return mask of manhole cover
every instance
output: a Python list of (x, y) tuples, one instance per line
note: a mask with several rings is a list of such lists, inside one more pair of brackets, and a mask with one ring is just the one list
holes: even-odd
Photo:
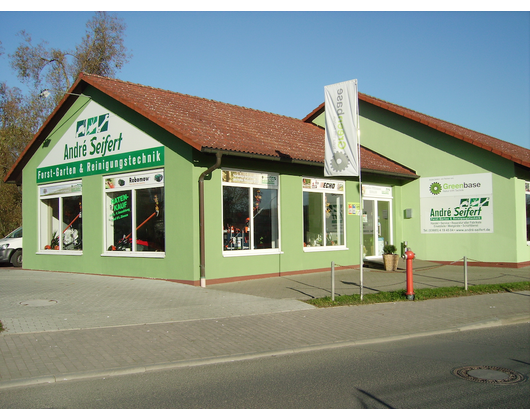
[(35, 300), (29, 300), (21, 302), (19, 303), (23, 306), (30, 306), (34, 307), (45, 306), (49, 306), (58, 303), (56, 300), (50, 300), (39, 299)]
[(466, 367), (456, 368), (451, 372), (459, 378), (475, 382), (492, 384), (503, 385), (513, 384), (525, 381), (525, 376), (515, 371), (505, 368), (490, 366), (468, 366)]

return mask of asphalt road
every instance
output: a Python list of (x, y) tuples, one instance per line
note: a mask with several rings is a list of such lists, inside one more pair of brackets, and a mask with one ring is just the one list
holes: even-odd
[[(530, 373), (530, 323), (488, 328), (385, 343), (353, 346), (321, 351), (301, 352), (286, 356), (268, 357), (125, 376), (0, 390), (0, 408), (60, 408), (83, 409), (95, 408), (190, 409), (196, 408), (261, 409), (272, 408), (295, 409), (359, 409), (363, 408), (440, 409), (485, 409), (530, 408), (530, 384), (526, 379)], [(453, 373), (454, 369), (467, 366), (485, 366), (509, 369), (524, 375), (522, 382), (500, 385), (489, 379), (487, 384), (459, 378)]]

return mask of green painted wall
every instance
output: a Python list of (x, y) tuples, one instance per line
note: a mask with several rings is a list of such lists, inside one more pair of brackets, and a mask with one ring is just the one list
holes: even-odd
[[(530, 261), (530, 248), (526, 242), (524, 179), (530, 179), (530, 172), (517, 167), (510, 161), (434, 130), (368, 104), (361, 103), (361, 143), (367, 147), (414, 170), (422, 177), (492, 172), (493, 179), (494, 234), (420, 234), (420, 211), (419, 180), (405, 181), (372, 174), (363, 177), (363, 183), (393, 186), (393, 241), (397, 248), (405, 240), (420, 259), (440, 261), (456, 261), (465, 256), (476, 261), (517, 263)], [(79, 98), (49, 137), (52, 143), (46, 148), (40, 147), (23, 170), (24, 268), (31, 269), (141, 277), (162, 278), (198, 282), (200, 278), (199, 255), (199, 207), (198, 180), (202, 172), (215, 163), (215, 157), (201, 153), (138, 114), (94, 89), (87, 89), (86, 94), (111, 112), (117, 114), (165, 146), (165, 208), (166, 250), (164, 258), (103, 256), (104, 196), (102, 174), (83, 177), (83, 255), (38, 254), (38, 187), (35, 182), (36, 168), (87, 104), (87, 98)], [(265, 275), (329, 268), (333, 260), (337, 266), (359, 265), (359, 216), (346, 216), (346, 250), (303, 252), (303, 177), (324, 178), (322, 167), (227, 156), (223, 156), (222, 168), (279, 173), (281, 253), (269, 255), (223, 256), (221, 168), (205, 179), (206, 280)], [(355, 179), (346, 179), (346, 202), (359, 202), (359, 186)], [(405, 219), (404, 210), (412, 208), (413, 218)]]
[(95, 90), (88, 90), (84, 93), (90, 96), (98, 103), (131, 123), (166, 146), (165, 155), (165, 197), (166, 253), (165, 258), (148, 258), (113, 256), (102, 256), (104, 244), (103, 230), (104, 222), (104, 193), (102, 175), (83, 176), (83, 255), (38, 254), (37, 244), (38, 238), (38, 187), (35, 183), (35, 171), (40, 162), (53, 147), (86, 104), (86, 99), (80, 97), (58, 125), (59, 129), (50, 136), (51, 140), (49, 147), (39, 149), (23, 170), (23, 187), (24, 263), (24, 268), (32, 269), (142, 277), (165, 278), (184, 280), (195, 280), (198, 276), (198, 256), (194, 255), (193, 250), (198, 248), (198, 218), (194, 209), (198, 208), (196, 188), (197, 182), (194, 178), (192, 150), (189, 146), (131, 110)]
[[(420, 210), (419, 179), (394, 189), (394, 196), (401, 201), (394, 201), (395, 215), (395, 242), (406, 241), (420, 259), (440, 261), (456, 261), (466, 256), (470, 259), (483, 262), (497, 262), (518, 263), (530, 261), (530, 247), (526, 244), (525, 229), (524, 182), (517, 178), (514, 163), (495, 154), (369, 104), (362, 103), (360, 112), (361, 144), (416, 171), (422, 177), (428, 177), (482, 173), (492, 172), (494, 217), (494, 233), (438, 234), (422, 234), (420, 228)], [(407, 208), (413, 208), (413, 219), (405, 219), (402, 212)]]
[[(86, 106), (88, 100), (80, 97), (58, 125), (57, 131), (52, 133), (49, 146), (38, 150), (23, 170), (24, 218), (24, 267), (31, 269), (141, 277), (162, 278), (196, 282), (200, 280), (199, 231), (199, 206), (198, 181), (201, 174), (215, 163), (215, 156), (200, 153), (133, 111), (96, 90), (89, 89), (84, 93), (110, 111), (124, 119), (165, 146), (165, 209), (166, 249), (165, 258), (112, 256), (104, 255), (104, 197), (103, 175), (83, 176), (83, 255), (38, 253), (38, 187), (35, 183), (36, 168)], [(271, 255), (223, 256), (221, 169), (216, 170), (205, 182), (206, 280), (261, 275), (276, 275), (287, 272), (320, 269), (328, 269), (333, 261), (339, 266), (359, 265), (359, 217), (346, 216), (346, 238), (347, 250), (304, 252), (303, 241), (303, 202), (302, 177), (323, 178), (323, 168), (224, 156), (222, 167), (244, 170), (274, 172), (280, 173), (280, 219), (281, 253)], [(358, 183), (347, 180), (345, 202), (359, 202)]]
[[(246, 159), (241, 159), (225, 156), (222, 161), (222, 168), (234, 168), (245, 170), (276, 172), (280, 174), (279, 190), (280, 194), (280, 219), (281, 253), (270, 255), (227, 256), (223, 256), (222, 219), (222, 197), (221, 170), (216, 170), (212, 175), (210, 180), (205, 181), (206, 208), (205, 217), (206, 243), (206, 279), (268, 275), (272, 276), (287, 272), (320, 269), (329, 269), (333, 260), (337, 266), (359, 265), (359, 218), (355, 216), (346, 216), (346, 232), (347, 250), (304, 252), (303, 241), (303, 200), (302, 177), (323, 178), (323, 168), (313, 167), (302, 168), (297, 165)], [(359, 202), (358, 182), (346, 181), (346, 202)], [(196, 171), (196, 179), (206, 167), (202, 167)], [(213, 159), (208, 166), (214, 165)]]
[[(23, 267), (29, 269), (68, 271), (78, 271), (65, 269), (78, 264), (83, 265), (83, 258), (78, 256), (72, 256), (54, 255), (47, 258), (41, 255), (37, 255), (38, 249), (38, 207), (39, 203), (38, 192), (38, 186), (36, 183), (36, 169), (40, 163), (74, 121), (87, 104), (88, 100), (80, 97), (75, 104), (66, 114), (48, 138), (52, 140), (47, 147), (41, 146), (23, 169), (23, 219), (24, 237), (23, 260)], [(88, 211), (92, 207), (88, 204)]]

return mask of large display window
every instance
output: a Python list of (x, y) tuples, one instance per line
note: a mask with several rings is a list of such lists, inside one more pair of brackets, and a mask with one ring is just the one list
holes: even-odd
[(276, 252), (280, 249), (278, 219), (278, 174), (234, 171), (235, 170), (222, 170), (223, 198), (223, 251), (228, 255), (253, 252), (261, 253)]
[(81, 253), (82, 249), (82, 181), (72, 181), (74, 182), (41, 185), (39, 188), (39, 196), (40, 200), (39, 211), (39, 251), (66, 252)]
[(163, 169), (148, 171), (122, 174), (104, 178), (105, 192), (105, 243), (106, 255), (163, 256), (165, 252), (164, 183), (164, 173)]
[(330, 249), (335, 249), (339, 247), (345, 248), (345, 181), (315, 179), (311, 178), (304, 178), (302, 181), (303, 193), (303, 215), (304, 237), (304, 250), (308, 251)]

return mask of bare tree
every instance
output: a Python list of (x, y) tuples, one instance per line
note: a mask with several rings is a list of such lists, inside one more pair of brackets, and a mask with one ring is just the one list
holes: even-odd
[[(19, 89), (9, 89), (4, 82), (0, 86), (0, 174), (3, 178), (7, 173), (16, 160), (25, 145), (26, 140), (32, 134), (28, 130), (29, 124), (26, 113), (27, 109), (24, 98)], [(0, 183), (0, 238), (4, 236), (19, 226), (21, 221), (21, 189), (17, 186)]]
[(128, 62), (129, 55), (124, 44), (124, 32), (126, 27), (122, 20), (117, 17), (106, 12), (97, 12), (86, 24), (86, 32), (80, 43), (72, 50), (62, 50), (48, 47), (46, 41), (33, 46), (31, 35), (25, 31), (18, 33), (24, 39), (14, 53), (10, 55), (12, 67), (21, 81), (34, 89), (49, 88), (53, 94), (52, 98), (54, 103), (58, 103), (64, 93), (72, 84), (80, 72), (84, 72), (103, 76), (112, 77)]
[[(112, 77), (127, 63), (130, 57), (124, 44), (124, 32), (126, 27), (122, 20), (105, 12), (98, 12), (86, 23), (86, 32), (80, 43), (71, 50), (62, 50), (49, 47), (47, 41), (34, 45), (30, 34), (25, 31), (19, 33), (23, 40), (13, 54), (9, 54), (10, 63), (20, 81), (30, 88), (25, 96), (19, 88), (10, 88), (4, 83), (0, 85), (0, 173), (3, 178), (26, 146), (75, 80), (80, 72), (84, 72), (103, 76)], [(13, 185), (6, 185), (2, 182), (0, 186), (0, 238), (20, 225), (21, 217), (21, 198), (20, 189)], [(49, 89), (52, 94), (45, 100), (38, 95), (44, 89)], [(3, 53), (3, 49), (0, 41), (0, 57)]]
[(82, 71), (108, 77), (114, 77), (117, 70), (121, 69), (128, 60), (127, 50), (124, 45), (124, 41), (123, 37), (125, 26), (123, 22), (115, 17), (109, 15), (104, 12), (97, 12), (95, 16), (87, 23), (87, 32), (81, 43), (76, 47), (73, 71), (76, 75)]

